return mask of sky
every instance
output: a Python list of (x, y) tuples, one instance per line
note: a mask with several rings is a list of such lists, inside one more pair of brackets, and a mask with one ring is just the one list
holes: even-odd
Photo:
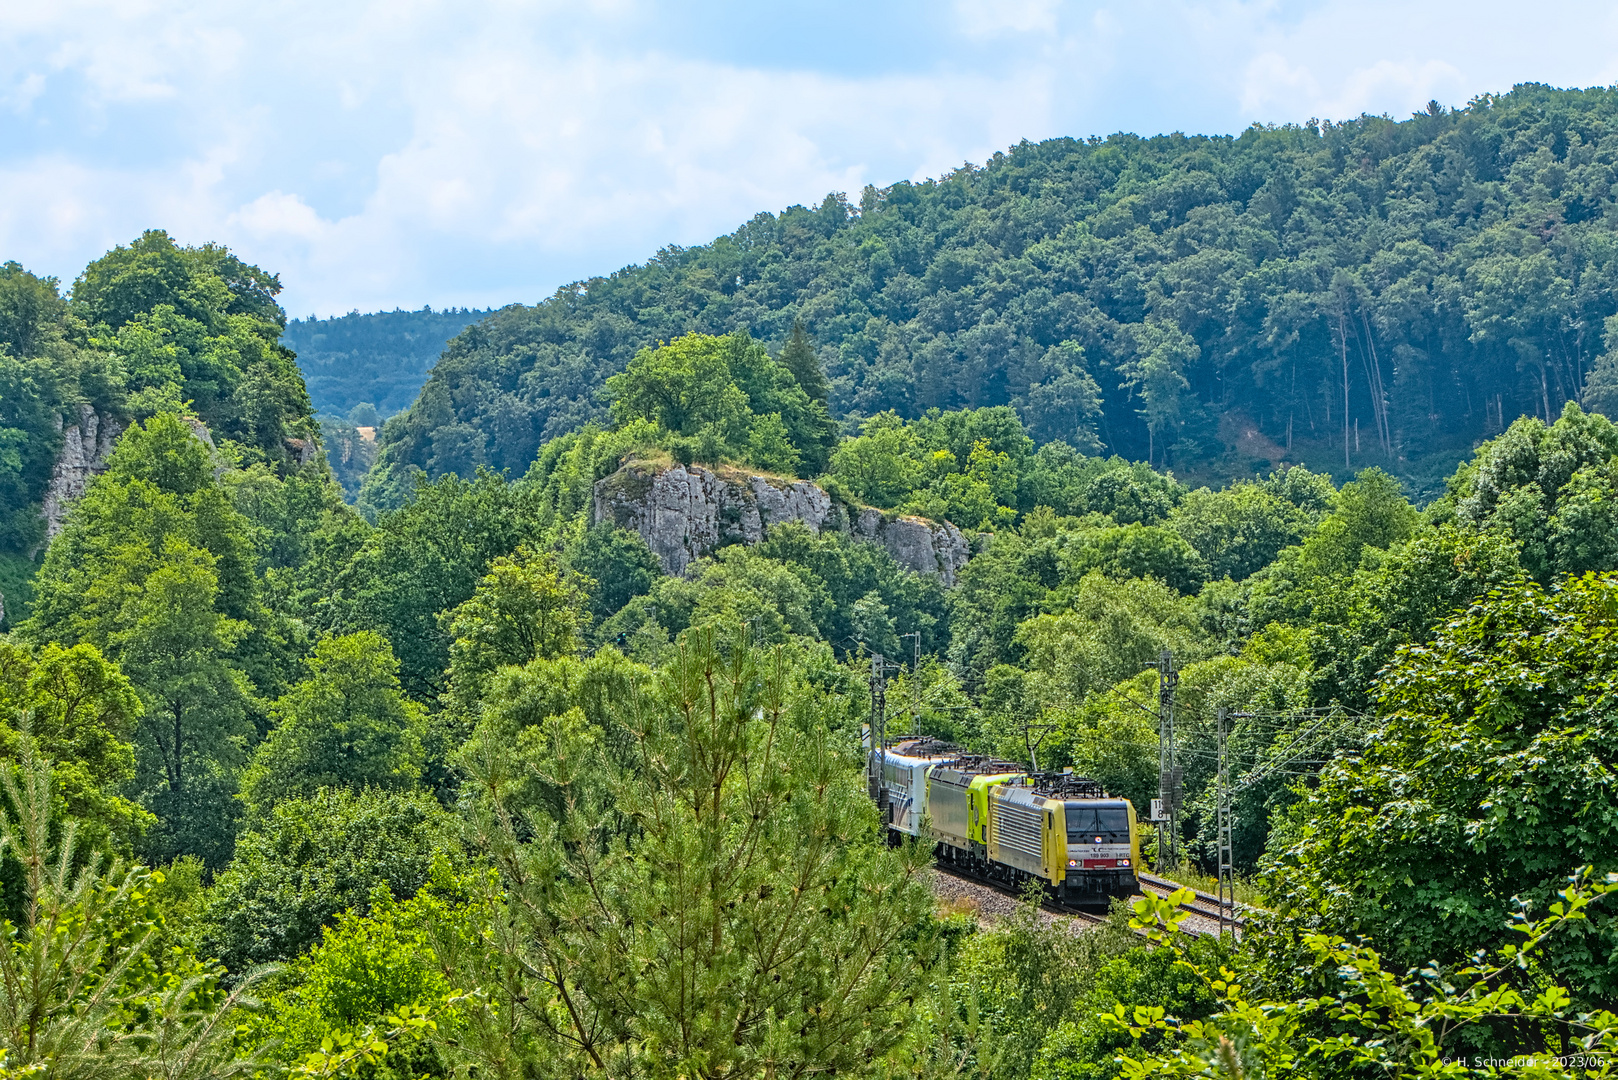
[(88, 260), (155, 227), (188, 244), (217, 241), (280, 276), (290, 315), (537, 302), (564, 284), (645, 260), (663, 246), (703, 244), (762, 212), (818, 202), (828, 193), (937, 175), (1025, 140), (1131, 132), (1237, 133), (1247, 126), (1385, 113), (1403, 118), (1434, 99), (1449, 107), (1527, 81), (1582, 87), (1618, 82), (1618, 4), (1321, 0), (1312, 3), (1013, 0), (742, 0), (510, 2), (283, 0), (271, 5), (219, 0), (0, 0), (0, 256), (69, 284)]

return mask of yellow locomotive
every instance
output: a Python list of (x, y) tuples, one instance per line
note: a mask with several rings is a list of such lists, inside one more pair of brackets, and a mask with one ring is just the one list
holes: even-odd
[(929, 738), (907, 738), (870, 752), (870, 789), (894, 838), (909, 836), (934, 841), (938, 860), (970, 874), (1015, 885), (1039, 879), (1056, 898), (1067, 903), (1097, 903), (1138, 892), (1139, 830), (1133, 805), (1126, 799), (1108, 796), (1097, 782), (1065, 772), (1038, 774), (1015, 764), (968, 753), (958, 747)]

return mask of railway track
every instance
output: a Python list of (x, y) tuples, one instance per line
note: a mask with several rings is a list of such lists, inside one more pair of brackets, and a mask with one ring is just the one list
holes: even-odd
[[(1197, 902), (1182, 905), (1186, 911), (1217, 922), (1222, 918), (1233, 923), (1238, 930), (1245, 926), (1245, 920), (1237, 913), (1247, 905), (1236, 905), (1234, 910), (1222, 914), (1219, 908), (1219, 898), (1193, 888), (1192, 892)], [(1177, 882), (1141, 872), (1138, 876), (1143, 886), (1164, 897), (1177, 890), (1188, 887)]]
[[(1196, 935), (1213, 936), (1218, 934), (1220, 922), (1218, 909), (1197, 904), (1185, 906), (1191, 917), (1181, 924), (1181, 932)], [(1023, 898), (1020, 890), (942, 865), (935, 865), (936, 872), (977, 888), (986, 890), (1020, 903)], [(1093, 925), (1106, 924), (1108, 917), (1088, 910), (1048, 900), (1041, 904), (1041, 911)], [(1173, 883), (1155, 884), (1165, 879), (1144, 880), (1150, 876), (1142, 874), (1142, 884), (1163, 896), (1181, 886)], [(1234, 928), (1239, 932), (1244, 923), (1237, 917)], [(1145, 931), (1136, 931), (1143, 936)]]
[[(1020, 904), (1022, 900), (1022, 891), (1005, 884), (982, 878), (942, 864), (934, 864), (936, 873), (994, 893)], [(1104, 924), (1107, 920), (1105, 916), (1083, 909), (1048, 900), (1041, 904), (1041, 910), (1048, 913), (1076, 919), (1089, 924)]]

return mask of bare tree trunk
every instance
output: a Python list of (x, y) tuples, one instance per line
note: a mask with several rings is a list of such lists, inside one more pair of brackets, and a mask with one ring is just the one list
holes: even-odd
[(183, 706), (178, 705), (174, 707), (174, 756), (171, 784), (171, 789), (177, 791), (181, 789), (183, 778), (182, 771), (183, 749)]
[(1385, 454), (1391, 458), (1391, 425), (1388, 418), (1388, 405), (1386, 389), (1375, 350), (1373, 332), (1362, 306), (1360, 313), (1365, 335), (1365, 350), (1363, 356), (1368, 356), (1367, 373), (1372, 386), (1374, 419), (1378, 422), (1379, 435)]
[(1564, 380), (1564, 363), (1562, 359), (1557, 357), (1552, 352), (1550, 361), (1547, 365), (1556, 378), (1559, 401), (1565, 402), (1570, 399)]
[(1340, 313), (1338, 324), (1342, 375), (1344, 414), (1343, 418), (1344, 432), (1345, 470), (1351, 469), (1350, 453), (1349, 378), (1346, 343), (1345, 315)]
[(1292, 448), (1293, 426), (1297, 397), (1296, 390), (1296, 383), (1297, 365), (1295, 359), (1292, 365), (1288, 423), (1287, 428), (1287, 439), (1286, 448), (1290, 452)]

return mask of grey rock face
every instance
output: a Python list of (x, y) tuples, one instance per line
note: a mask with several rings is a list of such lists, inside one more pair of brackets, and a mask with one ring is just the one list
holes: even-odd
[(834, 508), (828, 493), (807, 481), (787, 481), (756, 475), (722, 475), (701, 467), (630, 465), (595, 484), (593, 520), (598, 523), (609, 521), (640, 534), (668, 572), (684, 576), (693, 561), (731, 543), (760, 543), (769, 528), (787, 522), (800, 522), (818, 534), (823, 528), (844, 528), (859, 539), (882, 544), (903, 567), (920, 572), (936, 573), (950, 586), (971, 552), (966, 540), (954, 525), (905, 516), (888, 519), (878, 510), (862, 510), (852, 522)]
[(210, 430), (199, 418), (188, 416), (183, 418), (183, 421), (199, 441), (203, 443), (211, 450), (216, 449)]
[(65, 425), (63, 429), (63, 445), (54, 465), (52, 476), (43, 501), (42, 511), (47, 523), (47, 538), (54, 538), (60, 531), (71, 503), (82, 496), (90, 480), (106, 470), (113, 447), (123, 428), (115, 418), (101, 416), (90, 405), (79, 405), (80, 420), (76, 425)]
[(768, 527), (789, 521), (799, 521), (818, 532), (830, 510), (830, 498), (816, 486), (803, 482), (787, 482), (759, 476), (723, 476), (699, 467), (662, 467), (631, 465), (595, 484), (594, 522), (610, 521), (639, 533), (670, 573), (684, 574), (692, 561), (730, 543), (756, 544), (762, 540)]
[(317, 443), (313, 439), (287, 438), (285, 443), (289, 452), (300, 467), (305, 466), (315, 459), (318, 449)]
[(860, 512), (854, 524), (855, 535), (883, 545), (901, 566), (916, 572), (938, 574), (945, 585), (953, 585), (960, 570), (970, 558), (970, 546), (956, 525), (905, 515), (887, 518), (880, 511), (868, 508)]
[(748, 477), (748, 485), (757, 507), (762, 527), (766, 529), (776, 524), (791, 521), (801, 522), (817, 532), (824, 526), (831, 510), (831, 500), (827, 493), (814, 484), (803, 481), (787, 483), (755, 475)]

